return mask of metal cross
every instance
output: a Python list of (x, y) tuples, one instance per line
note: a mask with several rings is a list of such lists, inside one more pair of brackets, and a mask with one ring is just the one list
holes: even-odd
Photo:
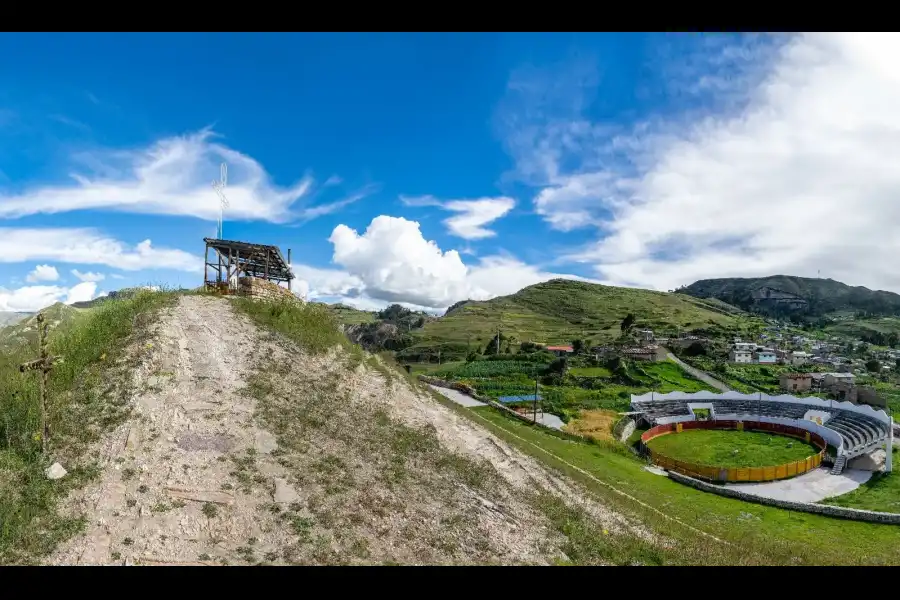
[(41, 413), (41, 440), (42, 452), (47, 453), (47, 442), (50, 434), (50, 430), (47, 400), (47, 381), (49, 373), (53, 366), (62, 360), (62, 357), (50, 356), (47, 350), (47, 325), (43, 313), (38, 313), (37, 318), (39, 336), (40, 358), (24, 363), (20, 365), (20, 373), (36, 370), (41, 370), (41, 377), (39, 382)]

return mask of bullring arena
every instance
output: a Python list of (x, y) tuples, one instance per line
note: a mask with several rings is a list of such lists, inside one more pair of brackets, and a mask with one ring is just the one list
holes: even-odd
[(867, 406), (812, 397), (776, 396), (730, 392), (718, 394), (711, 392), (651, 394), (631, 396), (632, 414), (639, 426), (649, 428), (641, 436), (640, 449), (656, 467), (701, 480), (726, 485), (739, 485), (749, 492), (771, 497), (788, 496), (813, 501), (850, 491), (869, 478), (874, 471), (892, 472), (893, 418), (883, 411)]

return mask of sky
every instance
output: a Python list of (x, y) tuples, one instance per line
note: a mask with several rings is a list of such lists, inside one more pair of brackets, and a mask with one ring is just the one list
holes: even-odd
[(228, 164), (223, 237), (292, 249), (293, 290), (306, 298), (376, 310), (393, 302), (437, 312), (462, 299), (487, 299), (558, 277), (666, 291), (705, 278), (792, 275), (831, 279), (900, 293), (900, 62), (900, 34), (654, 34), (624, 33), (114, 34), (6, 33), (0, 35), (0, 69), (0, 310), (34, 311), (58, 301), (76, 302), (135, 285), (198, 287), (203, 282), (203, 237), (216, 237), (219, 199), (211, 184)]

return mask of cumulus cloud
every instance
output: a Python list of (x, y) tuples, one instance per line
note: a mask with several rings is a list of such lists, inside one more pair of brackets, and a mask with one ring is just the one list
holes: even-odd
[(149, 239), (141, 242), (132, 248), (118, 240), (103, 235), (95, 230), (87, 228), (0, 228), (0, 262), (12, 263), (33, 260), (51, 260), (59, 262), (79, 264), (98, 264), (129, 271), (148, 269), (172, 269), (190, 272), (202, 271), (202, 259), (179, 249), (155, 248)]
[(214, 221), (219, 217), (219, 201), (211, 186), (211, 181), (218, 176), (220, 162), (228, 164), (228, 183), (225, 193), (229, 201), (226, 218), (233, 220), (259, 220), (282, 223), (298, 218), (310, 219), (336, 210), (362, 197), (358, 194), (347, 199), (316, 207), (294, 205), (314, 190), (313, 178), (305, 176), (292, 186), (282, 187), (274, 184), (262, 166), (252, 158), (213, 141), (215, 134), (208, 128), (197, 133), (160, 140), (149, 147), (130, 151), (110, 150), (80, 153), (72, 157), (83, 172), (71, 172), (72, 184), (33, 187), (17, 194), (0, 194), (0, 218), (15, 218), (38, 213), (58, 213), (76, 210), (93, 209), (193, 217)]
[(91, 300), (99, 296), (97, 292), (97, 284), (93, 282), (82, 282), (70, 288), (58, 286), (39, 285), (22, 287), (12, 290), (0, 287), (0, 311), (35, 312), (58, 302), (69, 304), (76, 302)]
[(26, 282), (34, 283), (44, 281), (51, 282), (59, 279), (59, 274), (56, 268), (50, 265), (37, 265), (26, 277)]
[(440, 201), (432, 195), (415, 197), (401, 197), (401, 201), (407, 206), (420, 207), (431, 206), (454, 212), (458, 214), (443, 221), (450, 234), (468, 240), (478, 240), (495, 236), (497, 233), (485, 227), (491, 223), (507, 215), (515, 206), (515, 200), (508, 197), (484, 198), (472, 200), (458, 200)]
[(326, 270), (294, 265), (295, 273), (308, 284), (311, 295), (361, 299), (359, 303), (374, 307), (370, 301), (406, 303), (413, 306), (431, 309), (443, 309), (457, 301), (467, 299), (482, 300), (513, 293), (526, 286), (558, 277), (581, 279), (577, 277), (547, 272), (508, 256), (483, 257), (476, 265), (466, 266), (456, 250), (442, 251), (435, 242), (424, 239), (418, 223), (402, 218), (382, 215), (374, 219), (362, 234), (344, 225), (337, 226), (329, 239), (334, 248), (333, 262), (343, 270)]
[(571, 260), (592, 264), (604, 279), (665, 290), (706, 277), (757, 276), (781, 273), (815, 277), (817, 273), (855, 285), (900, 291), (900, 266), (892, 258), (900, 249), (895, 230), (900, 218), (900, 171), (895, 166), (900, 150), (900, 66), (890, 58), (900, 51), (899, 34), (813, 34), (785, 37), (758, 53), (718, 48), (707, 64), (738, 59), (746, 66), (737, 77), (726, 78), (712, 69), (691, 92), (728, 90), (728, 103), (710, 110), (698, 97), (697, 108), (673, 119), (649, 119), (627, 133), (611, 133), (606, 125), (589, 122), (579, 114), (568, 114), (568, 120), (552, 120), (530, 137), (511, 142), (523, 173), (539, 173), (543, 179), (533, 203), (550, 224), (564, 230), (586, 225), (598, 227), (599, 241), (571, 254)]
[(86, 272), (82, 273), (77, 269), (72, 269), (71, 272), (76, 278), (83, 282), (99, 282), (105, 280), (105, 275), (101, 273), (93, 272)]

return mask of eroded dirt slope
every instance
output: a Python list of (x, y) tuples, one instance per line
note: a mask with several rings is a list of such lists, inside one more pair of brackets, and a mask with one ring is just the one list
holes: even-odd
[(580, 510), (613, 535), (650, 544), (663, 543), (588, 498), (579, 489), (415, 388), (372, 356), (337, 350), (325, 356), (311, 356), (278, 335), (261, 331), (223, 299), (186, 295), (157, 322), (150, 360), (139, 369), (132, 418), (94, 450), (104, 471), (97, 482), (71, 496), (66, 510), (86, 516), (86, 531), (61, 546), (47, 561), (52, 564), (181, 564), (514, 563), (546, 564), (565, 559), (566, 540), (545, 507), (561, 501)]

